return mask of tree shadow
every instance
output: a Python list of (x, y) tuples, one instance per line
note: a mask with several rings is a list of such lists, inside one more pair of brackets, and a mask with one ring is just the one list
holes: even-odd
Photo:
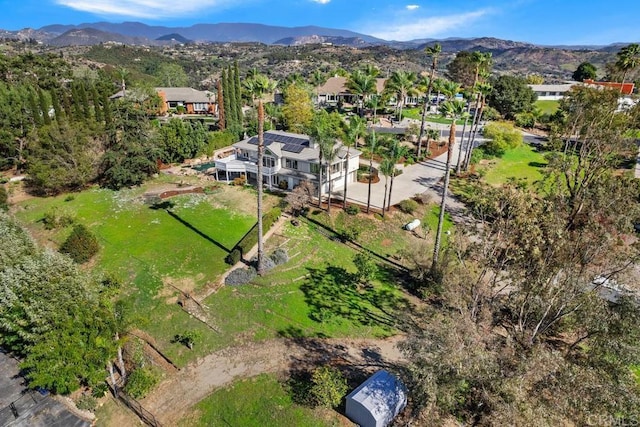
[(368, 286), (360, 286), (354, 276), (341, 267), (329, 265), (322, 269), (308, 268), (308, 278), (300, 289), (304, 293), (306, 302), (310, 308), (309, 317), (318, 322), (331, 322), (341, 318), (362, 326), (378, 326), (388, 330), (394, 330), (399, 324), (399, 318), (395, 312), (407, 309), (409, 304), (407, 300), (397, 295), (389, 289), (379, 288)]
[(549, 166), (547, 165), (549, 164), (540, 162), (532, 161), (528, 163), (529, 166), (539, 168), (543, 168)]
[(172, 201), (164, 201), (163, 202), (154, 204), (149, 209), (158, 210), (163, 210), (171, 217), (204, 239), (213, 244), (227, 253), (232, 251), (221, 243), (211, 237), (200, 230), (171, 210), (175, 205)]

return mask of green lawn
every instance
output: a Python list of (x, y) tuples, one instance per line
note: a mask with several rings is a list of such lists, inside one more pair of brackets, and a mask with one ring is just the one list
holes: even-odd
[[(207, 283), (215, 281), (228, 267), (223, 261), (227, 253), (255, 223), (255, 218), (248, 214), (244, 214), (226, 205), (219, 195), (188, 194), (171, 198), (172, 212), (162, 209), (153, 209), (144, 204), (141, 197), (146, 187), (116, 192), (97, 188), (74, 194), (71, 201), (67, 196), (32, 199), (22, 203), (15, 214), (40, 239), (56, 249), (70, 231), (70, 227), (49, 231), (44, 230), (41, 220), (45, 213), (54, 209), (70, 214), (78, 222), (87, 225), (97, 236), (102, 247), (95, 263), (96, 268), (123, 280), (125, 299), (130, 302), (136, 315), (137, 325), (151, 334), (157, 341), (160, 348), (178, 365), (183, 365), (196, 356), (198, 352), (183, 352), (178, 345), (169, 343), (174, 335), (189, 330), (199, 330), (202, 334), (212, 332), (209, 328), (186, 313), (176, 304), (178, 292), (170, 284), (188, 292), (197, 290)], [(253, 197), (253, 193), (246, 190), (235, 191), (247, 191), (246, 197)]]
[[(425, 214), (422, 221), (424, 225), (428, 227), (429, 233), (431, 233), (434, 238), (436, 233), (439, 219), (440, 209), (440, 205), (433, 205)], [(450, 232), (453, 231), (454, 224), (452, 222), (450, 214), (445, 210), (444, 222), (442, 229), (442, 240), (445, 245), (448, 241)]]
[[(391, 322), (382, 312), (405, 306), (400, 292), (392, 286), (379, 283), (367, 289), (359, 289), (351, 278), (355, 268), (352, 262), (355, 251), (343, 244), (318, 233), (318, 226), (304, 224), (298, 227), (287, 224), (278, 235), (269, 240), (267, 248), (269, 252), (281, 247), (288, 249), (291, 260), (248, 285), (222, 288), (204, 301), (208, 326), (182, 310), (177, 303), (179, 293), (172, 285), (190, 293), (217, 279), (228, 267), (223, 261), (227, 252), (253, 225), (255, 220), (251, 215), (240, 213), (241, 208), (225, 202), (224, 195), (183, 195), (168, 199), (174, 204), (170, 211), (150, 208), (141, 201), (144, 188), (117, 192), (99, 189), (92, 189), (75, 195), (27, 200), (16, 209), (18, 218), (30, 228), (39, 239), (56, 248), (64, 239), (70, 228), (46, 231), (41, 221), (45, 213), (53, 209), (67, 212), (96, 233), (102, 248), (95, 262), (96, 268), (120, 277), (124, 282), (123, 297), (131, 303), (137, 318), (136, 325), (154, 337), (156, 346), (177, 365), (182, 366), (213, 351), (248, 340), (266, 339), (280, 336), (357, 337), (388, 336), (394, 332)], [(201, 337), (192, 350), (172, 341), (173, 337), (187, 331), (198, 331)], [(239, 202), (255, 196), (253, 191), (233, 189)], [(371, 314), (378, 316), (373, 322)]]
[(526, 144), (523, 144), (514, 149), (507, 150), (501, 158), (483, 161), (478, 168), (486, 171), (483, 180), (489, 184), (494, 185), (500, 185), (505, 183), (510, 180), (514, 180), (531, 184), (542, 178), (542, 169), (546, 164), (543, 154), (535, 150), (535, 148)]
[(559, 106), (559, 101), (551, 100), (540, 100), (536, 101), (535, 106), (541, 110), (543, 114), (552, 114), (556, 112), (558, 110)]
[(282, 384), (272, 375), (261, 375), (254, 378), (237, 382), (227, 388), (217, 391), (196, 405), (191, 416), (180, 423), (182, 427), (201, 426), (213, 427), (220, 426), (250, 426), (273, 427), (317, 427), (341, 425), (337, 413), (330, 411), (315, 410), (295, 403), (286, 387)]

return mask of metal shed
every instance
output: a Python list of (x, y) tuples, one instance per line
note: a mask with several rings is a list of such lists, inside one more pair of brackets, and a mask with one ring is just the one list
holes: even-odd
[(385, 427), (403, 410), (407, 402), (407, 394), (405, 386), (392, 374), (384, 370), (380, 370), (370, 377), (346, 397), (346, 416), (362, 427)]

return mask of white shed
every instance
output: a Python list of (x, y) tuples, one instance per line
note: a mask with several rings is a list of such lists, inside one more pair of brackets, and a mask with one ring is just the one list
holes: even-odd
[(385, 427), (403, 410), (407, 402), (407, 395), (405, 386), (393, 375), (385, 370), (380, 370), (370, 377), (346, 397), (346, 416), (362, 427)]

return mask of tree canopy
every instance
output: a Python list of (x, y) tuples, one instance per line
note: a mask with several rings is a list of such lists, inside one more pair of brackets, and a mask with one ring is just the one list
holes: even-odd
[(491, 81), (493, 89), (487, 97), (488, 104), (497, 110), (501, 115), (507, 119), (514, 119), (516, 114), (531, 110), (537, 98), (535, 92), (528, 86), (525, 78), (509, 75), (501, 75)]

